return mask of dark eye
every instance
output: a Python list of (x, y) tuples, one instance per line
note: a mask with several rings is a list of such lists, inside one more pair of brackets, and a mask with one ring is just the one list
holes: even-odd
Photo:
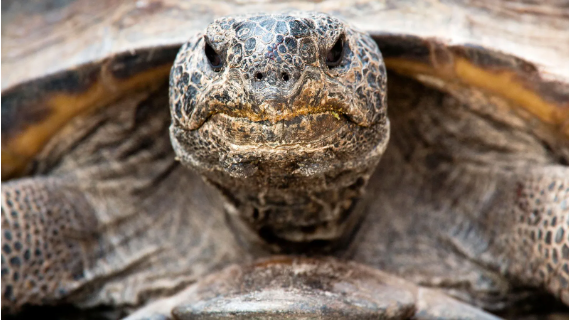
[(205, 47), (205, 54), (210, 64), (214, 70), (215, 72), (219, 72), (221, 69), (223, 65), (222, 60), (220, 56), (211, 46), (211, 45), (206, 42)]
[(329, 68), (333, 68), (339, 65), (342, 60), (344, 45), (343, 41), (341, 37), (339, 37), (339, 38), (329, 52), (328, 51), (326, 62)]

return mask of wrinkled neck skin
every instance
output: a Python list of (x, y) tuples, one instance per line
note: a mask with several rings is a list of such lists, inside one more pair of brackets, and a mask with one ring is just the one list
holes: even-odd
[(374, 157), (361, 167), (351, 168), (343, 167), (324, 173), (319, 173), (302, 177), (295, 174), (295, 164), (275, 164), (275, 168), (270, 168), (261, 176), (251, 179), (234, 178), (227, 176), (222, 179), (226, 184), (217, 183), (206, 175), (206, 180), (213, 184), (221, 192), (225, 206), (228, 223), (240, 242), (250, 248), (277, 253), (326, 252), (338, 249), (348, 244), (363, 218), (366, 197), (365, 188), (379, 157)]

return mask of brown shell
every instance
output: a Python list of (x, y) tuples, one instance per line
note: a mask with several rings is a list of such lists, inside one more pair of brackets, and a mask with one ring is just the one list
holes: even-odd
[(388, 68), (404, 75), (420, 79), (427, 77), (447, 83), (458, 83), (474, 87), (498, 96), (527, 111), (529, 124), (539, 121), (551, 127), (559, 148), (568, 150), (568, 5), (562, 2), (544, 1), (531, 4), (520, 1), (498, 2), (491, 0), (446, 2), (421, 1), (397, 1), (283, 2), (256, 4), (247, 3), (168, 0), (106, 1), (75, 0), (65, 1), (12, 1), (2, 2), (2, 180), (25, 173), (35, 155), (60, 128), (72, 118), (84, 112), (107, 105), (120, 97), (135, 91), (159, 86), (167, 81), (170, 66), (181, 43), (219, 16), (249, 12), (270, 12), (294, 9), (327, 12), (371, 33), (382, 51)]

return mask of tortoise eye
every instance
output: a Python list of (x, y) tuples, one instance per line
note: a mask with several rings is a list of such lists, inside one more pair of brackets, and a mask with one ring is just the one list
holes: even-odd
[(219, 72), (221, 69), (223, 65), (222, 60), (220, 56), (211, 46), (211, 45), (206, 42), (205, 47), (205, 54), (210, 64), (214, 70), (215, 72)]
[(342, 57), (344, 49), (344, 45), (343, 41), (340, 36), (339, 38), (329, 52), (328, 51), (326, 62), (329, 68), (330, 69), (335, 67), (339, 65), (342, 60)]

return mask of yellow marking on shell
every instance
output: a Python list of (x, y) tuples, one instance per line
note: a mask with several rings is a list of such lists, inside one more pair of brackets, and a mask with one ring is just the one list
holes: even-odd
[(9, 178), (13, 176), (17, 176), (23, 174), (23, 170), (25, 167), (25, 165), (21, 165), (27, 163), (28, 159), (13, 153), (12, 151), (5, 150), (7, 143), (3, 143), (1, 154), (1, 172), (2, 180)]
[(29, 162), (65, 124), (75, 117), (92, 110), (108, 105), (120, 97), (128, 93), (145, 88), (156, 87), (164, 83), (168, 76), (171, 65), (164, 65), (142, 72), (137, 75), (124, 80), (115, 78), (103, 67), (99, 78), (87, 91), (78, 94), (60, 93), (53, 93), (45, 103), (50, 111), (49, 117), (28, 127), (13, 138), (8, 141), (3, 142), (2, 146), (1, 175), (3, 180), (23, 174), (27, 167)]
[(459, 80), (466, 85), (483, 89), (485, 91), (496, 95), (502, 97), (513, 104), (526, 110), (545, 123), (555, 126), (563, 136), (567, 139), (569, 135), (568, 119), (569, 113), (568, 103), (558, 104), (554, 102), (545, 100), (540, 94), (529, 88), (521, 81), (517, 79), (517, 75), (513, 72), (509, 71), (491, 71), (477, 66), (462, 57), (455, 57), (454, 62), (452, 66), (443, 66), (436, 68), (421, 62), (416, 62), (401, 58), (389, 58), (385, 59), (386, 67), (396, 72), (410, 76), (421, 74), (431, 75), (442, 79), (446, 81), (455, 81)]
[(333, 111), (329, 112), (338, 120), (340, 120), (340, 117), (338, 113)]

